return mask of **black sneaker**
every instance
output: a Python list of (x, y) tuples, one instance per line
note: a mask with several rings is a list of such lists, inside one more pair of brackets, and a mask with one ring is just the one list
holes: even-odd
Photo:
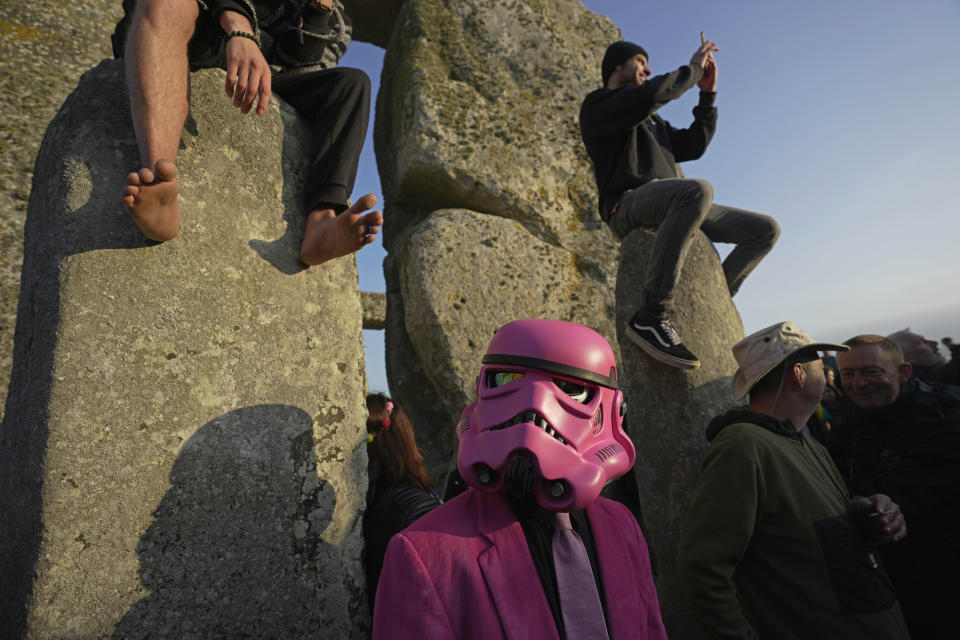
[(685, 369), (695, 369), (701, 366), (699, 359), (682, 344), (678, 334), (667, 316), (637, 311), (628, 323), (626, 333), (629, 338), (648, 354), (657, 360), (670, 366)]

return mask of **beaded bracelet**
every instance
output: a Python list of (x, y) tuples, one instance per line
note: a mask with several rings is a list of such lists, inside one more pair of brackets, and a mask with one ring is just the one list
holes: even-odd
[(243, 31), (235, 30), (226, 34), (224, 37), (225, 40), (228, 40), (233, 37), (237, 36), (246, 38), (251, 40), (255, 42), (259, 49), (261, 42), (260, 44), (260, 39), (253, 34)]

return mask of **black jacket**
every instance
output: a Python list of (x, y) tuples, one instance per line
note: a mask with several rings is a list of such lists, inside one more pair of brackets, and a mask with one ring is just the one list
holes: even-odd
[(843, 426), (847, 433), (846, 475), (854, 491), (863, 495), (882, 493), (889, 495), (900, 507), (906, 519), (907, 537), (901, 542), (882, 546), (881, 552), (897, 591), (913, 640), (957, 637), (952, 613), (960, 590), (957, 586), (960, 573), (960, 387), (927, 383), (914, 377), (904, 384), (898, 397), (892, 405), (870, 412), (854, 407)]
[(717, 111), (713, 105), (716, 93), (701, 92), (699, 105), (693, 109), (694, 123), (687, 129), (676, 129), (656, 113), (657, 109), (690, 89), (703, 75), (702, 66), (694, 64), (682, 67), (671, 73), (649, 78), (640, 85), (630, 85), (614, 89), (599, 88), (586, 96), (580, 109), (580, 125), (582, 138), (593, 164), (599, 192), (600, 214), (605, 221), (623, 193), (655, 179), (683, 177), (676, 163), (701, 158), (715, 132)]
[(885, 493), (896, 502), (907, 516), (921, 514), (951, 501), (960, 508), (960, 387), (925, 382), (914, 377), (904, 384), (897, 398), (890, 406), (869, 412), (854, 406), (843, 427), (848, 433), (848, 454), (844, 471), (855, 493), (866, 495)]
[[(406, 484), (389, 485), (381, 479), (373, 481), (368, 498), (368, 507), (363, 520), (363, 532), (365, 543), (365, 561), (367, 577), (368, 600), (372, 612), (379, 577), (382, 570), (386, 550), (391, 537), (407, 527), (440, 504), (439, 499), (434, 495)], [(378, 472), (374, 469), (370, 475), (377, 476)]]

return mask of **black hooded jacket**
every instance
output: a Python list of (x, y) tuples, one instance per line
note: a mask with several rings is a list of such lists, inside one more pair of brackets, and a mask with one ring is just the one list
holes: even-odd
[(607, 220), (611, 211), (623, 193), (655, 179), (684, 177), (676, 163), (699, 158), (704, 153), (715, 131), (718, 110), (713, 106), (716, 93), (701, 92), (699, 105), (693, 109), (694, 121), (688, 129), (677, 129), (655, 113), (659, 108), (682, 95), (703, 76), (703, 68), (697, 64), (679, 67), (676, 71), (650, 78), (639, 85), (634, 84), (613, 89), (600, 88), (587, 95), (582, 104), (579, 119), (582, 139), (593, 164), (599, 193), (600, 218)]

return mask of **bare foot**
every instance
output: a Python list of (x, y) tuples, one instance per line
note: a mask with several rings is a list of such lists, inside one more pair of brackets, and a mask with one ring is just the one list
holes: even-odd
[(129, 175), (122, 199), (131, 217), (149, 239), (162, 242), (175, 238), (179, 231), (178, 186), (176, 182), (178, 171), (173, 162), (158, 159), (153, 170), (144, 168)]
[(382, 211), (363, 212), (376, 206), (377, 198), (372, 194), (367, 194), (359, 199), (349, 208), (337, 216), (332, 209), (315, 209), (308, 214), (304, 236), (300, 252), (300, 258), (306, 265), (316, 265), (357, 251), (373, 241), (383, 222)]

